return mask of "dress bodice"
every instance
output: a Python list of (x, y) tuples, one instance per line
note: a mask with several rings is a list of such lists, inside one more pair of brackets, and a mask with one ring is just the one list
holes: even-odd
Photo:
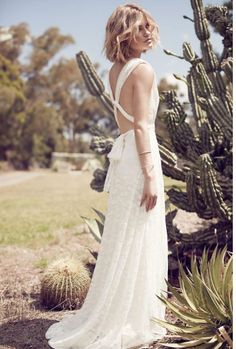
[[(151, 64), (146, 61), (140, 58), (133, 58), (126, 62), (126, 63), (122, 68), (118, 76), (115, 89), (115, 94), (114, 98), (111, 88), (109, 78), (109, 73), (108, 75), (107, 84), (110, 96), (114, 106), (114, 114), (118, 125), (117, 114), (117, 110), (118, 108), (122, 115), (130, 121), (134, 123), (134, 117), (126, 112), (120, 104), (119, 102), (121, 90), (123, 85), (127, 79), (130, 74), (138, 64), (142, 63)], [(154, 77), (149, 103), (148, 120), (148, 124), (154, 124), (156, 116), (159, 103), (159, 95), (157, 87), (156, 74), (154, 71)]]

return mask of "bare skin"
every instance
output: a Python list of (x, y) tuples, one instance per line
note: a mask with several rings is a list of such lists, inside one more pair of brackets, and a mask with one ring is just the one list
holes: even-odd
[[(148, 64), (139, 64), (131, 73), (125, 82), (121, 89), (119, 102), (125, 111), (134, 117), (134, 123), (128, 120), (117, 109), (117, 116), (120, 133), (124, 133), (131, 129), (134, 129), (137, 149), (139, 153), (144, 149), (150, 149), (150, 145), (149, 132), (147, 126), (147, 119), (150, 95), (153, 83), (154, 75), (153, 69)], [(147, 212), (150, 210), (156, 205), (157, 195), (156, 179), (153, 170), (149, 175), (148, 170), (144, 170), (144, 186), (140, 206), (145, 204)], [(142, 52), (152, 47), (151, 36), (148, 24), (144, 17), (143, 20), (139, 27), (139, 32), (136, 38), (137, 42), (132, 41), (131, 45), (133, 52), (132, 58), (140, 57)], [(115, 62), (110, 70), (109, 78), (113, 96), (119, 74), (124, 65), (120, 63)], [(150, 154), (148, 154), (139, 156), (147, 157), (142, 159), (141, 164), (146, 163), (146, 164), (150, 163)]]

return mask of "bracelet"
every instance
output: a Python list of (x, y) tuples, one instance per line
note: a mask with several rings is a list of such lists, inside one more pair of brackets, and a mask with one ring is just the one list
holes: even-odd
[(146, 153), (151, 153), (151, 151), (144, 151), (140, 153), (138, 154), (140, 155)]
[[(148, 170), (150, 171), (146, 173), (148, 174), (153, 170), (154, 166), (154, 164), (153, 164), (150, 170)], [(148, 167), (141, 167), (141, 169), (146, 169)]]

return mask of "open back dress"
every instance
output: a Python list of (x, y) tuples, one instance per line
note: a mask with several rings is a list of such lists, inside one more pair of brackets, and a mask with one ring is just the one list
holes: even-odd
[[(155, 132), (155, 121), (159, 100), (155, 73), (150, 99), (148, 118), (148, 127), (153, 161), (158, 193), (157, 202), (153, 209), (146, 211), (145, 204), (140, 207), (140, 203), (143, 191), (144, 179), (135, 141), (135, 134), (133, 129), (119, 135), (116, 139), (108, 156), (110, 162), (103, 190), (109, 193), (103, 233), (98, 255), (89, 290), (82, 307), (73, 314), (66, 314), (62, 320), (51, 325), (45, 334), (50, 346), (57, 349), (125, 349), (142, 346), (164, 337), (166, 333), (166, 329), (155, 323), (154, 318), (165, 320), (165, 306), (156, 296), (162, 294), (166, 295), (167, 285), (165, 281), (168, 277), (168, 245), (165, 216), (164, 183), (158, 144)], [(117, 122), (117, 108), (121, 111), (122, 115), (133, 122), (133, 117), (126, 112), (119, 103), (119, 99), (122, 86), (134, 68), (141, 63), (150, 64), (141, 58), (132, 58), (122, 68), (118, 77), (114, 98), (112, 93), (108, 77), (107, 84), (111, 98), (114, 104), (114, 114)]]

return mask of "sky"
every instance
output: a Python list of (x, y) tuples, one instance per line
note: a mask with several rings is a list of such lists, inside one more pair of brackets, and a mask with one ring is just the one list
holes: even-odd
[[(141, 57), (151, 63), (156, 73), (158, 82), (164, 76), (175, 83), (179, 82), (173, 77), (173, 73), (184, 76), (186, 75), (190, 66), (188, 62), (172, 56), (166, 55), (163, 50), (164, 48), (182, 56), (182, 45), (184, 41), (189, 42), (197, 54), (201, 56), (200, 47), (200, 43), (195, 34), (193, 22), (183, 18), (183, 14), (193, 19), (193, 13), (190, 0), (156, 0), (128, 1), (106, 0), (95, 1), (87, 0), (8, 0), (0, 0), (0, 26), (9, 26), (18, 24), (22, 22), (28, 23), (30, 31), (34, 36), (41, 35), (44, 31), (50, 27), (55, 26), (59, 27), (62, 34), (68, 34), (72, 35), (76, 43), (60, 51), (56, 58), (64, 57), (73, 58), (77, 52), (81, 50), (85, 51), (93, 63), (100, 63), (99, 73), (109, 70), (112, 64), (111, 62), (107, 60), (102, 51), (105, 34), (105, 29), (106, 23), (109, 17), (118, 5), (129, 3), (135, 3), (145, 8), (154, 18), (159, 26), (160, 32), (160, 44), (155, 48), (142, 55)], [(211, 35), (211, 40), (213, 47), (216, 52), (221, 53), (223, 48), (221, 37), (210, 29)], [(224, 1), (214, 0), (203, 0), (204, 5), (221, 5)]]

